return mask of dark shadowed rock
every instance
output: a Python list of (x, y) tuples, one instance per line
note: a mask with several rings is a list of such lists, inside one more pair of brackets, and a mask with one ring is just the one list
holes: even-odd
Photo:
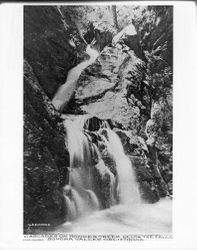
[(109, 45), (112, 41), (113, 35), (115, 34), (115, 30), (113, 26), (109, 25), (106, 25), (106, 24), (102, 22), (97, 22), (99, 23), (90, 23), (86, 33), (84, 34), (84, 38), (87, 42), (89, 44), (93, 44), (93, 45), (97, 50), (101, 51), (103, 50), (105, 46)]
[(104, 126), (104, 124), (112, 128), (113, 128), (114, 125), (110, 119), (106, 120), (99, 119), (98, 117), (94, 116), (92, 117), (91, 117), (88, 119), (87, 120), (84, 126), (84, 128), (89, 130), (90, 131), (97, 131), (102, 127), (100, 126)]
[(65, 185), (68, 174), (67, 168), (69, 163), (69, 156), (64, 142), (65, 132), (59, 114), (57, 113), (40, 86), (29, 64), (25, 60), (24, 65), (24, 195), (24, 222), (26, 227), (28, 223), (42, 223), (46, 222), (52, 225), (61, 223), (65, 215), (64, 199), (60, 188)]
[(150, 203), (152, 203), (157, 202), (160, 198), (159, 192), (158, 191), (153, 182), (150, 182), (144, 181), (140, 183), (140, 190), (143, 201), (144, 200)]
[(122, 39), (124, 43), (134, 51), (135, 53), (139, 58), (143, 59), (143, 54), (142, 49), (139, 42), (138, 36), (136, 35), (130, 36), (132, 35), (125, 35)]
[[(65, 82), (68, 70), (76, 65), (79, 55), (79, 50), (83, 50), (85, 44), (78, 34), (74, 23), (67, 16), (67, 20), (63, 19), (57, 7), (55, 6), (24, 6), (24, 55), (33, 69), (38, 81), (49, 98), (52, 98), (59, 86)], [(78, 38), (79, 47), (74, 47), (71, 42), (71, 39), (74, 34)], [(67, 25), (65, 28), (65, 21)]]

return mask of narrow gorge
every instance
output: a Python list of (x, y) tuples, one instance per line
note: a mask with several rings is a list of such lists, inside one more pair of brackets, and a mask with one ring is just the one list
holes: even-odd
[(24, 6), (24, 12), (24, 234), (43, 232), (132, 233), (170, 233), (172, 229), (172, 90), (173, 75), (172, 68), (173, 10), (171, 6), (105, 6), (83, 5), (63, 6)]

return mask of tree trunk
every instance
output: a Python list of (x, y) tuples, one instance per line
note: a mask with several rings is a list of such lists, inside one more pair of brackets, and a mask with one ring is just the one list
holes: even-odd
[(112, 9), (113, 19), (114, 25), (118, 33), (119, 30), (117, 18), (116, 6), (114, 5), (113, 4)]

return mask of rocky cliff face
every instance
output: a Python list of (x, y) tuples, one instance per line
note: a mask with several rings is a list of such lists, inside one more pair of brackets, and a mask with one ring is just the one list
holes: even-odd
[(30, 65), (25, 60), (24, 65), (24, 196), (24, 221), (25, 225), (32, 223), (43, 223), (43, 222), (55, 224), (60, 223), (65, 216), (66, 213), (63, 196), (61, 189), (67, 181), (67, 177), (69, 157), (65, 144), (65, 131), (61, 124), (61, 119), (58, 113), (57, 113), (39, 84), (37, 79), (34, 74)]
[[(49, 98), (52, 98), (59, 86), (65, 82), (66, 77), (68, 70), (78, 63), (82, 55), (81, 53), (84, 49), (85, 43), (79, 35), (76, 26), (67, 16), (67, 19), (61, 17), (61, 12), (57, 6), (42, 6), (42, 9), (38, 6), (26, 6), (24, 9), (24, 56), (32, 66), (34, 73), (43, 89)], [(75, 37), (75, 43), (73, 43), (73, 37)]]
[(165, 44), (167, 49), (162, 52), (162, 56), (168, 65), (172, 66), (173, 52), (173, 8), (170, 6), (164, 6), (161, 8), (158, 6), (149, 6), (147, 11), (142, 11), (142, 15), (133, 19), (133, 23), (136, 29), (142, 55), (143, 58), (143, 51), (150, 51), (157, 48), (157, 47)]
[[(117, 41), (113, 41), (114, 31), (103, 29), (98, 25), (92, 29), (88, 26), (84, 36), (87, 42), (95, 38), (94, 46), (102, 51), (96, 61), (82, 72), (77, 83), (77, 88), (72, 99), (62, 112), (72, 114), (86, 113), (93, 117), (89, 122), (89, 131), (98, 130), (102, 120), (106, 120), (117, 133), (121, 139), (124, 149), (134, 166), (142, 197), (149, 202), (154, 202), (165, 196), (172, 194), (172, 113), (171, 74), (170, 67), (172, 63), (172, 27), (164, 22), (166, 15), (168, 24), (172, 23), (172, 9), (168, 8), (155, 17), (155, 31), (149, 34), (149, 39), (147, 39), (151, 24), (147, 26), (145, 18), (133, 20), (137, 33), (131, 36), (127, 35)], [(27, 230), (27, 225), (31, 223), (46, 222), (55, 225), (64, 221), (67, 212), (63, 195), (62, 188), (68, 181), (69, 154), (65, 142), (66, 133), (64, 129), (60, 115), (51, 104), (51, 100), (60, 85), (64, 84), (68, 71), (85, 57), (84, 51), (85, 42), (72, 18), (70, 17), (69, 12), (53, 6), (29, 6), (24, 8), (25, 25), (24, 30), (24, 161), (24, 222)], [(108, 181), (108, 176), (101, 182), (95, 168), (95, 181), (98, 181), (98, 191), (105, 201), (103, 207), (109, 207), (107, 199)], [(113, 169), (113, 164), (107, 156), (102, 154), (103, 161)], [(159, 48), (167, 41), (167, 51)], [(165, 64), (160, 63), (159, 57), (167, 59)], [(162, 30), (167, 30), (163, 36)]]

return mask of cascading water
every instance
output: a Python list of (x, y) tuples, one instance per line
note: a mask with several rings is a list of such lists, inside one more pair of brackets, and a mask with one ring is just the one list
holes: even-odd
[(88, 192), (90, 202), (90, 206), (93, 206), (93, 208), (99, 209), (100, 205), (97, 197), (93, 191), (88, 189), (86, 189), (87, 194)]
[(84, 69), (95, 61), (99, 54), (100, 53), (96, 50), (91, 48), (89, 44), (86, 49), (86, 53), (90, 56), (89, 60), (84, 61), (79, 64), (75, 67), (70, 70), (67, 77), (65, 84), (64, 84), (59, 88), (52, 101), (52, 103), (57, 110), (61, 111), (65, 106), (71, 98), (75, 90), (77, 85), (77, 81), (81, 73)]
[[(67, 194), (66, 190), (66, 186), (63, 191), (66, 205), (67, 211), (67, 220), (70, 221), (74, 220), (77, 216), (77, 212), (76, 207), (73, 200), (71, 200)], [(70, 189), (70, 187), (67, 188)]]
[[(91, 158), (90, 143), (86, 135), (83, 130), (84, 121), (85, 117), (80, 115), (77, 119), (71, 120), (67, 119), (64, 123), (65, 128), (67, 133), (66, 142), (67, 143), (70, 157), (70, 164), (69, 185), (66, 185), (64, 189), (69, 191), (65, 194), (66, 198), (66, 205), (68, 206), (71, 204), (75, 206), (74, 210), (69, 208), (69, 213), (73, 216), (67, 216), (67, 220), (79, 217), (79, 216), (84, 215), (93, 210), (99, 209), (99, 202), (97, 197), (92, 189), (93, 187), (90, 171), (91, 164), (92, 160)], [(74, 211), (70, 213), (70, 210)]]
[[(66, 186), (64, 192), (65, 200), (66, 204), (69, 208), (67, 214), (68, 214), (67, 219), (71, 220), (85, 213), (90, 210), (99, 209), (100, 205), (97, 197), (92, 189), (91, 168), (91, 152), (89, 143), (90, 137), (83, 131), (83, 127), (86, 117), (82, 116), (75, 120), (66, 119), (64, 123), (67, 133), (67, 139), (66, 137), (70, 158), (70, 164), (69, 185)], [(90, 45), (87, 45), (86, 52), (90, 57), (89, 59), (79, 64), (75, 67), (69, 71), (67, 78), (66, 83), (59, 88), (52, 101), (53, 104), (57, 110), (61, 111), (68, 102), (72, 96), (76, 88), (77, 81), (81, 73), (84, 69), (95, 61), (99, 54), (97, 50), (91, 48)]]
[(106, 141), (109, 152), (113, 157), (115, 159), (117, 174), (118, 172), (118, 188), (120, 200), (121, 205), (122, 204), (131, 205), (135, 205), (139, 203), (140, 201), (140, 195), (137, 183), (135, 177), (135, 172), (134, 172), (132, 164), (129, 158), (125, 155), (123, 147), (119, 137), (118, 136), (115, 132), (108, 128), (107, 133), (109, 141)]
[(65, 120), (64, 125), (66, 129), (67, 133), (67, 139), (66, 137), (68, 144), (67, 142), (70, 158), (70, 167), (75, 166), (82, 164), (85, 159), (84, 158), (84, 150), (88, 155), (89, 151), (90, 150), (85, 150), (89, 146), (87, 137), (85, 135), (82, 130), (83, 129), (84, 119), (84, 115), (73, 121), (71, 120)]
[[(95, 167), (98, 169), (99, 173), (102, 178), (103, 179), (106, 173), (109, 177), (109, 192), (110, 194), (108, 198), (109, 200), (110, 205), (114, 205), (116, 204), (115, 197), (115, 177), (113, 173), (110, 170), (105, 164), (103, 160), (99, 151), (98, 147), (94, 144), (94, 149), (98, 157), (98, 163)], [(100, 134), (101, 138), (103, 137)], [(102, 123), (101, 126), (103, 125)], [(99, 130), (98, 133), (99, 135)]]
[[(108, 190), (109, 196), (108, 198), (110, 207), (118, 203), (133, 206), (140, 202), (140, 196), (137, 184), (135, 180), (135, 175), (129, 158), (125, 155), (122, 144), (117, 134), (109, 128), (106, 122), (102, 122), (100, 129), (96, 133), (101, 139), (108, 153), (114, 160), (117, 173), (118, 185), (116, 185), (117, 182), (115, 176), (105, 164), (103, 160), (100, 152), (96, 144), (92, 142), (91, 137), (88, 133), (87, 129), (84, 129), (88, 116), (82, 116), (71, 117), (66, 119), (64, 123), (67, 134), (66, 139), (70, 157), (70, 168), (69, 181), (70, 193), (67, 192), (70, 196), (69, 206), (72, 200), (73, 200), (76, 207), (77, 215), (79, 216), (90, 210), (99, 209), (102, 198), (100, 202), (93, 190), (97, 189), (94, 184), (92, 175), (93, 168), (97, 169), (102, 183), (103, 180), (107, 175), (109, 179), (109, 186)], [(96, 164), (93, 163), (92, 158), (92, 150), (98, 159)], [(108, 136), (104, 136), (101, 132), (105, 130)], [(68, 194), (65, 201), (68, 203)], [(115, 198), (119, 196), (119, 199)], [(74, 217), (74, 215), (68, 217)], [(75, 210), (73, 213), (76, 214)]]
[[(121, 141), (119, 137), (114, 131), (110, 129), (106, 122), (102, 123), (99, 130), (95, 132), (108, 153), (114, 160), (117, 176), (115, 176), (107, 166), (102, 158), (102, 154), (97, 146), (91, 139), (91, 131), (87, 131), (86, 120), (88, 116), (78, 116), (73, 119), (70, 118), (64, 122), (67, 133), (67, 140), (70, 156), (70, 184), (65, 186), (64, 193), (67, 209), (67, 221), (71, 221), (71, 223), (67, 223), (57, 228), (57, 231), (64, 232), (108, 233), (167, 233), (171, 231), (171, 200), (162, 200), (155, 204), (146, 204), (141, 200), (140, 195), (136, 181), (133, 167), (129, 158), (125, 155)], [(96, 190), (95, 185), (91, 178), (91, 170), (97, 168), (102, 181), (107, 174), (109, 177), (109, 186), (110, 192), (106, 199), (110, 200), (110, 206), (108, 209), (100, 210), (102, 201), (94, 190)], [(98, 158), (97, 163), (92, 164), (92, 149)], [(102, 185), (100, 189), (106, 189)], [(74, 220), (79, 217), (79, 220)]]
[[(112, 130), (106, 122), (100, 123), (100, 129), (93, 132), (89, 131), (88, 116), (72, 116), (66, 115), (64, 123), (66, 134), (65, 142), (68, 148), (70, 157), (69, 178), (69, 182), (63, 189), (63, 194), (65, 198), (67, 218), (67, 222), (73, 221), (71, 223), (67, 223), (58, 228), (57, 231), (92, 232), (104, 232), (108, 233), (113, 232), (127, 232), (131, 233), (154, 232), (169, 232), (171, 229), (171, 202), (166, 200), (156, 204), (146, 204), (141, 200), (140, 195), (135, 177), (135, 173), (130, 159), (125, 155), (121, 141), (117, 134)], [(65, 84), (60, 87), (52, 101), (57, 110), (61, 111), (71, 98), (76, 87), (77, 80), (83, 69), (95, 61), (98, 55), (97, 51), (93, 49), (88, 45), (86, 51), (90, 55), (90, 59), (78, 65), (70, 70)], [(114, 162), (113, 170), (104, 161), (103, 156), (102, 147)], [(91, 133), (96, 136), (98, 142), (92, 141)], [(97, 211), (103, 208), (109, 208), (103, 210)], [(108, 201), (107, 205), (104, 203)], [(77, 221), (75, 219), (80, 217)]]

